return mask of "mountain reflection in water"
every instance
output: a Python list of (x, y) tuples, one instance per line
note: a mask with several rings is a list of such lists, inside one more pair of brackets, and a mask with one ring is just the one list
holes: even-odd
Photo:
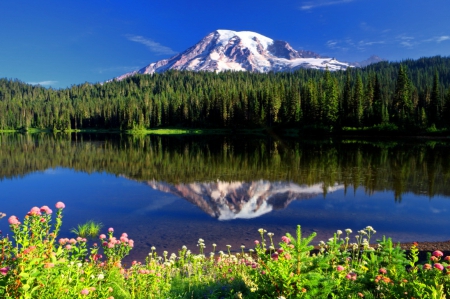
[(275, 209), (284, 209), (294, 200), (306, 199), (314, 197), (320, 194), (333, 192), (344, 188), (343, 184), (330, 187), (324, 187), (323, 184), (315, 184), (310, 186), (304, 185), (300, 185), (290, 182), (272, 182), (263, 180), (248, 182), (228, 182), (222, 181), (171, 185), (166, 183), (153, 180), (146, 183), (153, 188), (153, 189), (174, 194), (187, 200), (197, 206), (211, 216), (220, 220), (245, 219), (255, 218), (270, 212)]

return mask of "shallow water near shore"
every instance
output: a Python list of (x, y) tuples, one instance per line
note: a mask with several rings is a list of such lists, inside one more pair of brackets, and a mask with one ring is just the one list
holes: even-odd
[[(206, 140), (202, 138), (150, 137), (84, 136), (0, 135), (1, 169), (0, 192), (1, 212), (22, 218), (32, 206), (53, 205), (58, 201), (66, 202), (61, 236), (70, 237), (76, 236), (69, 230), (91, 219), (104, 224), (103, 233), (112, 226), (118, 236), (125, 231), (135, 242), (135, 247), (126, 261), (143, 260), (153, 245), (160, 254), (164, 251), (175, 252), (184, 245), (197, 253), (197, 239), (205, 239), (206, 252), (212, 251), (212, 243), (217, 244), (217, 250), (225, 250), (228, 243), (233, 251), (240, 251), (241, 244), (252, 249), (254, 240), (259, 238), (258, 228), (263, 228), (274, 233), (276, 241), (287, 232), (294, 234), (297, 225), (301, 225), (304, 236), (317, 232), (314, 243), (330, 238), (337, 229), (351, 228), (354, 232), (371, 224), (377, 231), (375, 239), (387, 235), (397, 242), (450, 240), (450, 235), (446, 229), (450, 224), (450, 218), (446, 216), (450, 210), (448, 154), (450, 147), (444, 143), (370, 143), (358, 141), (350, 142), (301, 142), (294, 140), (245, 140), (223, 137)], [(0, 228), (5, 235), (9, 230), (7, 220), (3, 218), (0, 222)]]

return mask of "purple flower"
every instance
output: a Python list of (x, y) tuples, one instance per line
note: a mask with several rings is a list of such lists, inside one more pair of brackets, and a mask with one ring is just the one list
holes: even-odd
[(4, 268), (0, 268), (0, 274), (4, 275), (8, 275), (7, 274), (9, 270), (9, 267), (2, 267)]

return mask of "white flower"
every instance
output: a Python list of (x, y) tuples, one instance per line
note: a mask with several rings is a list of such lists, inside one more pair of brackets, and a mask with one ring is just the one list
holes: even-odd
[(77, 267), (80, 267), (78, 268), (82, 267), (82, 263), (77, 263)]
[(266, 234), (269, 235), (267, 236), (271, 237), (275, 234), (270, 232)]
[(104, 278), (104, 274), (100, 273), (97, 278), (100, 280), (103, 280)]
[(243, 245), (241, 245), (241, 249), (244, 249), (246, 247)]
[(155, 251), (156, 250), (155, 246), (152, 246), (151, 249), (153, 251)]
[(343, 233), (341, 230), (337, 230), (337, 234), (340, 235)]
[(182, 247), (182, 250), (187, 250), (187, 248), (184, 244)]
[(351, 234), (352, 232), (352, 230), (348, 228), (348, 229), (345, 230), (347, 234)]

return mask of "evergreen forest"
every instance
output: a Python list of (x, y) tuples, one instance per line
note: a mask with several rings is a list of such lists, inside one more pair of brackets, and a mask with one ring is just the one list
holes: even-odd
[(214, 73), (208, 72), (169, 71), (161, 74), (145, 75), (136, 75), (123, 80), (92, 84), (86, 83), (63, 89), (54, 89), (31, 85), (18, 80), (0, 79), (0, 130), (26, 130), (33, 128), (45, 130), (66, 131), (89, 129), (116, 130), (140, 130), (169, 127), (223, 129), (282, 128), (323, 128), (334, 132), (363, 128), (379, 128), (416, 132), (443, 130), (445, 133), (450, 127), (450, 57), (437, 56), (399, 62), (381, 62), (361, 69), (353, 68), (336, 72), (302, 69), (292, 72), (267, 73), (231, 72)]

